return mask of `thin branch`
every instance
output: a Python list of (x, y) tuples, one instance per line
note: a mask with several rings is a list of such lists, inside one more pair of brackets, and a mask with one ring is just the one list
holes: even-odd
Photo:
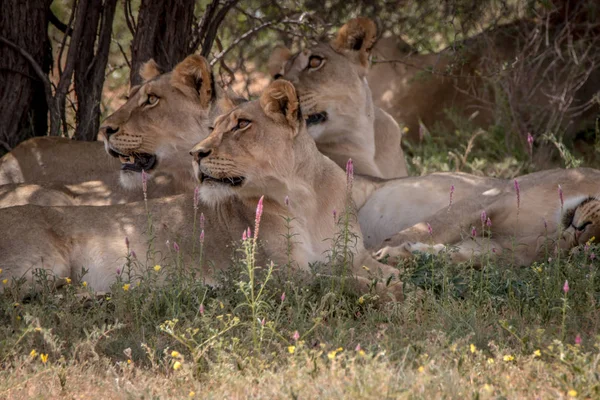
[(53, 25), (54, 25), (56, 29), (68, 36), (72, 35), (72, 30), (69, 25), (66, 24), (61, 21), (60, 20), (50, 9), (49, 12), (49, 22)]
[(270, 26), (276, 22), (274, 21), (270, 21), (256, 27), (246, 32), (239, 37), (231, 43), (228, 47), (221, 51), (211, 60), (210, 65), (213, 66), (223, 58), (230, 51), (234, 48), (241, 42), (252, 36), (261, 30)]
[(131, 6), (131, 0), (124, 0), (124, 12), (126, 23), (130, 32), (134, 37), (137, 31), (137, 27), (133, 14)]
[(1, 36), (0, 37), (0, 41), (18, 52), (29, 62), (33, 69), (44, 85), (44, 89), (47, 105), (50, 112), (50, 135), (58, 135), (60, 115), (56, 107), (52, 93), (52, 86), (49, 79), (40, 66), (31, 55), (31, 54), (11, 41)]

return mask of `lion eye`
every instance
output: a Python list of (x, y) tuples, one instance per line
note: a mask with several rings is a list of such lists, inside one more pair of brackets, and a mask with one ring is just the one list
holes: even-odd
[(308, 64), (309, 68), (314, 69), (315, 69), (321, 66), (323, 62), (323, 58), (319, 56), (314, 55), (309, 58), (309, 62)]
[(588, 221), (584, 223), (578, 227), (575, 227), (576, 230), (580, 231), (584, 231), (587, 226), (591, 224), (591, 221)]
[(146, 101), (148, 105), (154, 105), (158, 102), (159, 98), (156, 96), (151, 94), (147, 96), (147, 101)]
[(237, 125), (231, 130), (234, 131), (239, 130), (248, 127), (251, 122), (251, 121), (243, 119), (239, 119)]

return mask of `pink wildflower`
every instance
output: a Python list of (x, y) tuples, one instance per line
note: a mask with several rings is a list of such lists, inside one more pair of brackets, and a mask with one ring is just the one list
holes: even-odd
[(132, 258), (136, 259), (137, 258), (136, 254), (134, 250), (131, 250), (130, 254)]
[(247, 227), (247, 237), (249, 240), (252, 236), (252, 235), (250, 227)]
[(242, 241), (246, 241), (247, 239), (247, 234), (246, 232), (248, 231), (244, 230), (243, 233), (242, 237)]
[(429, 235), (432, 236), (433, 234), (433, 230), (430, 224), (428, 223), (427, 222), (427, 227)]
[(360, 343), (355, 347), (355, 351), (358, 352), (362, 350)]
[(199, 308), (199, 313), (202, 315), (204, 315), (205, 309), (203, 303), (202, 303)]
[(491, 228), (492, 224), (491, 219), (488, 217), (486, 221), (486, 226), (489, 228)]
[(263, 213), (263, 207), (264, 195), (259, 199), (256, 210), (255, 225), (254, 239), (256, 240), (258, 237), (259, 230), (261, 218)]
[(455, 186), (453, 185), (452, 184), (450, 188), (450, 192), (449, 201), (448, 209), (449, 211), (453, 203), (453, 195), (455, 190)]
[(180, 251), (179, 244), (178, 246), (177, 242), (174, 241), (173, 243), (173, 247), (176, 252), (179, 252)]
[(475, 227), (473, 225), (472, 228), (471, 233), (472, 237), (476, 237), (477, 235), (477, 231)]
[(265, 326), (266, 321), (264, 317), (260, 322), (261, 326)]
[(200, 229), (203, 230), (204, 230), (205, 226), (205, 217), (203, 213), (201, 213), (200, 216)]
[(528, 148), (530, 156), (532, 156), (533, 149), (533, 145), (534, 139), (532, 135), (528, 131), (527, 138)]
[(120, 268), (117, 268), (116, 273), (117, 276), (121, 274), (121, 272)]
[(200, 243), (203, 244), (204, 242), (205, 234), (203, 229), (200, 234), (199, 239)]
[(196, 186), (194, 190), (193, 202), (194, 204), (194, 210), (196, 210), (198, 209), (199, 199), (199, 186)]
[(582, 341), (582, 339), (580, 335), (581, 334), (577, 334), (575, 338), (575, 344), (577, 345), (581, 345)]
[(593, 251), (590, 255), (590, 260), (594, 260), (596, 257), (596, 255)]
[(520, 187), (518, 182), (516, 178), (514, 181), (514, 185), (516, 193), (517, 199), (517, 209), (518, 207), (517, 214), (520, 207)]
[(484, 209), (481, 213), (480, 217), (482, 226), (485, 225), (487, 219), (487, 215), (485, 210)]
[(563, 291), (566, 295), (568, 293), (570, 289), (568, 281), (569, 280), (565, 280), (565, 282), (563, 287)]
[(295, 330), (292, 336), (292, 338), (294, 341), (298, 341), (300, 337), (299, 333), (296, 329), (296, 332)]
[(347, 183), (347, 190), (349, 191), (351, 190), (354, 176), (354, 173), (353, 162), (351, 158), (347, 161), (346, 167)]
[(559, 183), (558, 188), (558, 192), (561, 205), (561, 210), (564, 206), (564, 202), (563, 191), (561, 186)]
[(125, 243), (128, 250), (130, 246), (130, 243), (128, 238), (126, 235), (125, 239)]
[(284, 291), (281, 296), (281, 302), (284, 302), (286, 297), (286, 295)]

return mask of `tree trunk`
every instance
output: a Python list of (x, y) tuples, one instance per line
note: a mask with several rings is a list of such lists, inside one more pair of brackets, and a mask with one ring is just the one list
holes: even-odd
[(80, 0), (79, 6), (83, 12), (78, 12), (78, 18), (83, 18), (84, 27), (75, 53), (77, 57), (74, 62), (75, 92), (77, 97), (76, 128), (74, 136), (76, 140), (95, 140), (99, 129), (100, 107), (103, 86), (105, 78), (105, 70), (108, 59), (112, 27), (117, 0), (106, 0), (102, 2), (98, 0)]
[[(0, 141), (0, 155), (5, 150), (9, 150), (25, 139), (35, 136), (42, 136), (47, 134), (47, 114), (48, 108), (43, 84), (28, 60), (20, 53), (6, 44), (0, 43), (1, 54), (0, 61)], [(44, 72), (48, 74), (51, 64), (51, 50), (47, 32), (48, 24), (49, 7), (52, 0), (2, 0), (0, 16), (0, 36), (10, 41), (28, 53)]]
[(169, 71), (187, 56), (189, 51), (193, 25), (195, 0), (141, 0), (136, 29), (131, 48), (132, 56), (130, 78), (132, 86), (141, 82), (139, 70), (142, 64), (150, 59), (154, 59), (163, 71)]

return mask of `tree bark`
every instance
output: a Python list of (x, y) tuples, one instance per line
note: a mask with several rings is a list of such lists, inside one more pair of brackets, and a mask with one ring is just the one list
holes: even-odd
[(85, 13), (78, 13), (78, 18), (83, 18), (83, 27), (76, 51), (77, 56), (74, 62), (75, 94), (76, 92), (77, 102), (75, 140), (95, 140), (99, 129), (100, 107), (103, 86), (105, 79), (105, 70), (108, 60), (112, 27), (117, 0), (106, 0), (102, 2), (98, 0), (80, 0), (79, 6), (85, 9)]
[[(48, 108), (43, 84), (31, 63), (20, 52), (3, 42), (0, 42), (1, 55), (0, 62), (0, 141), (0, 154), (12, 148), (25, 139), (35, 136), (42, 136), (48, 134), (47, 114)], [(29, 54), (35, 63), (47, 74), (51, 65), (51, 49), (47, 32), (48, 26), (49, 7), (52, 0), (2, 0), (0, 16), (0, 36), (8, 40)]]
[(130, 79), (132, 85), (138, 84), (142, 81), (138, 71), (142, 64), (150, 59), (154, 59), (163, 71), (168, 71), (185, 58), (189, 52), (194, 15), (195, 0), (142, 0), (140, 5), (135, 33), (131, 48), (132, 56)]

